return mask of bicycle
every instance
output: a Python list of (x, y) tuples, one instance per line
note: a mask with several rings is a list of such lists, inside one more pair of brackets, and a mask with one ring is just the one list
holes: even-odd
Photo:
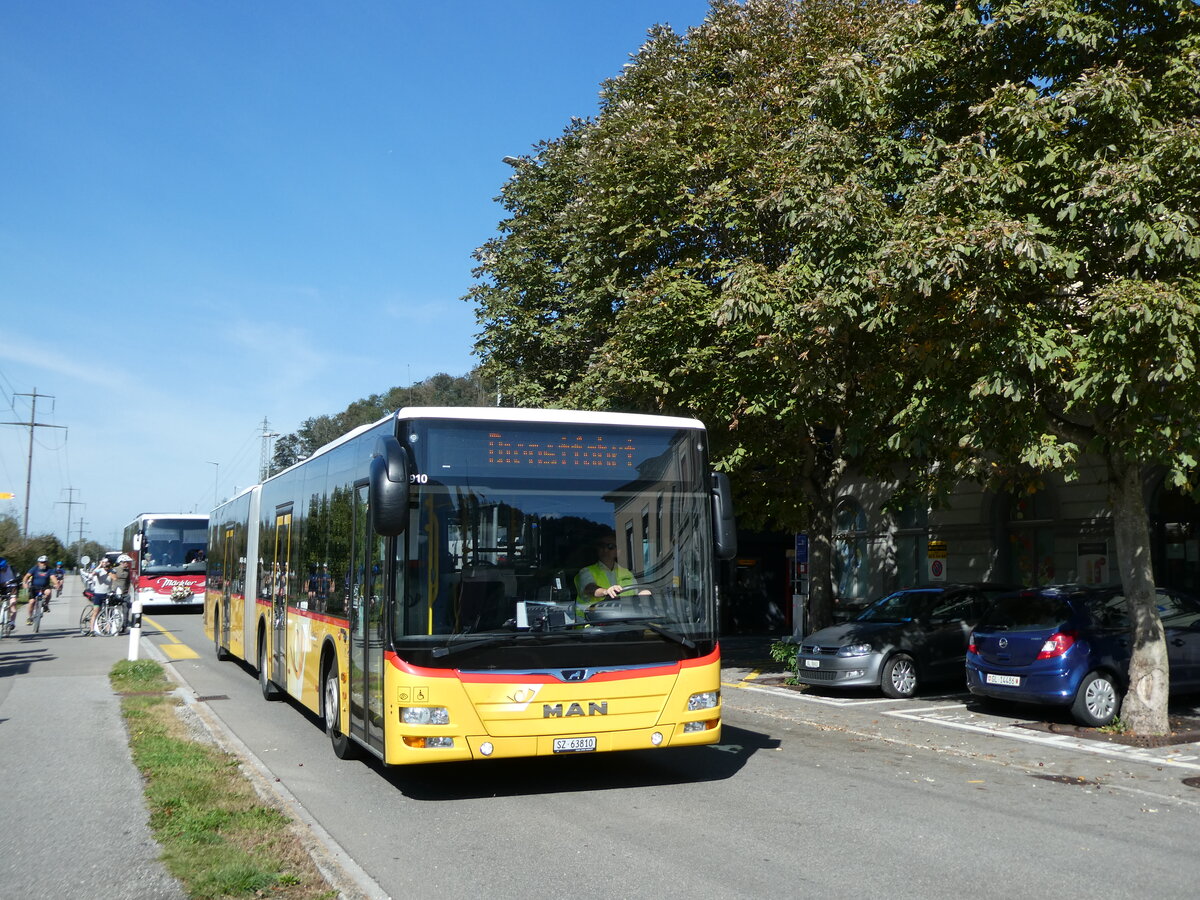
[(37, 601), (33, 604), (32, 617), (32, 625), (33, 633), (38, 633), (40, 630), (40, 625), (42, 617), (48, 611), (50, 603), (51, 588), (48, 587), (39, 594)]
[(8, 637), (15, 629), (16, 615), (16, 601), (17, 593), (15, 587), (10, 583), (0, 584), (0, 638)]
[(117, 636), (124, 630), (126, 618), (126, 611), (123, 596), (117, 592), (106, 594), (96, 616), (94, 627), (91, 620), (93, 605), (85, 606), (81, 613), (79, 624), (80, 633), (85, 636), (93, 632), (106, 636)]

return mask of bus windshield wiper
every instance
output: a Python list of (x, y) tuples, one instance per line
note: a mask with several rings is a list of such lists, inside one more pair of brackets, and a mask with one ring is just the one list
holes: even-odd
[(467, 635), (448, 642), (444, 645), (436, 647), (430, 653), (435, 658), (442, 658), (471, 650), (482, 649), (509, 644), (517, 641), (544, 640), (552, 635), (560, 636), (563, 632), (544, 632), (522, 631), (480, 635), (476, 640)]
[(510, 633), (481, 637), (475, 640), (464, 639), (450, 642), (442, 646), (433, 648), (431, 655), (435, 658), (440, 658), (471, 650), (497, 646), (507, 643), (514, 639), (517, 635)]
[(652, 631), (666, 639), (680, 644), (688, 649), (692, 650), (696, 649), (696, 644), (684, 634), (649, 621), (645, 618), (636, 616), (607, 619), (587, 623), (592, 627), (604, 626), (615, 624), (640, 626)]

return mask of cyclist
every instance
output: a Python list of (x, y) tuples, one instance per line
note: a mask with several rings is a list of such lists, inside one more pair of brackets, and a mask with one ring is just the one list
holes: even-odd
[(0, 557), (0, 602), (8, 605), (8, 632), (14, 630), (16, 626), (18, 579), (6, 558)]
[(27, 624), (32, 624), (32, 617), (35, 603), (41, 601), (43, 605), (43, 611), (48, 611), (50, 598), (56, 585), (56, 580), (52, 569), (50, 569), (47, 556), (43, 555), (38, 557), (37, 563), (25, 574), (24, 583), (29, 595), (29, 601), (27, 607)]
[(106, 557), (102, 557), (89, 577), (88, 583), (92, 594), (93, 609), (88, 632), (88, 636), (94, 635), (97, 616), (101, 608), (106, 604), (109, 593), (114, 589), (114, 581), (110, 568), (110, 562)]
[(54, 575), (57, 580), (56, 593), (56, 597), (60, 597), (65, 583), (66, 572), (62, 560), (56, 562), (54, 570)]
[(123, 621), (126, 625), (121, 630), (122, 635), (126, 632), (130, 616), (131, 598), (132, 594), (131, 589), (133, 561), (129, 555), (122, 553), (117, 559), (117, 565), (112, 569), (114, 589), (120, 597), (124, 599), (125, 613)]

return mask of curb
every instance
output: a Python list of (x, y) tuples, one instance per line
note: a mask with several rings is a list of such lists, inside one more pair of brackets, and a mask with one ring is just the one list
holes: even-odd
[(282, 782), (273, 775), (263, 762), (204, 705), (195, 701), (196, 692), (153, 642), (142, 639), (139, 643), (146, 656), (161, 664), (169, 677), (179, 685), (175, 693), (208, 732), (218, 747), (241, 760), (241, 769), (261, 798), (279, 806), (291, 817), (293, 830), (299, 833), (306, 851), (317, 868), (342, 900), (391, 900), (389, 896), (369, 874), (356, 863), (336, 841), (308, 812)]

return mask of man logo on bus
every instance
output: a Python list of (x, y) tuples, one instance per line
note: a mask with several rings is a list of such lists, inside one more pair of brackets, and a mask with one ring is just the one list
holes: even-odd
[(563, 704), (543, 704), (543, 718), (560, 717), (607, 715), (607, 701), (588, 703), (588, 711), (585, 713), (581, 704), (577, 702), (571, 703), (564, 713)]

